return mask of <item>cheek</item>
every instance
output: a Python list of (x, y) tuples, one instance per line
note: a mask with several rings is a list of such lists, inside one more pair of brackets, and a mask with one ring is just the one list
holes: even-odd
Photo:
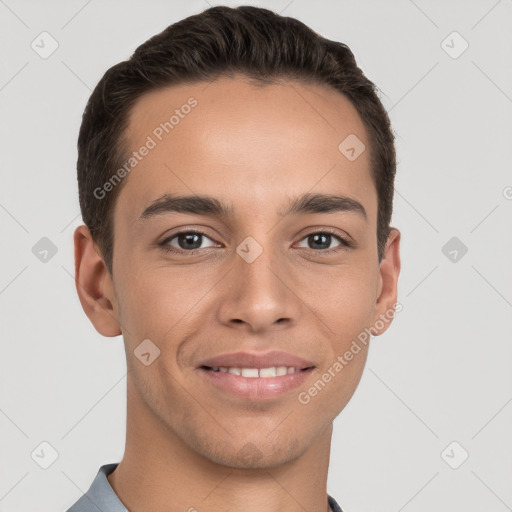
[(174, 286), (165, 286), (162, 279), (151, 279), (145, 274), (139, 273), (135, 267), (133, 272), (127, 271), (118, 280), (122, 284), (117, 287), (119, 319), (122, 325), (125, 342), (130, 345), (136, 344), (147, 338), (157, 340), (166, 329), (170, 329), (175, 321), (175, 317), (179, 312), (179, 305), (183, 303), (182, 293), (180, 302), (180, 291)]
[(375, 311), (377, 296), (377, 273), (369, 267), (362, 269), (346, 268), (335, 272), (331, 268), (328, 272), (311, 275), (303, 273), (300, 280), (297, 284), (297, 289), (302, 290), (301, 295), (309, 309), (313, 311), (325, 330), (326, 335), (336, 339), (337, 344), (343, 344), (355, 337), (363, 330), (370, 326)]
[(133, 354), (134, 349), (144, 340), (149, 339), (160, 349), (161, 361), (165, 360), (168, 367), (176, 367), (181, 345), (187, 344), (188, 337), (205, 328), (205, 319), (216, 302), (213, 298), (212, 284), (218, 281), (218, 273), (208, 276), (196, 271), (158, 267), (140, 270), (134, 265), (133, 272), (128, 271), (120, 280), (122, 284), (118, 290), (120, 298), (119, 317), (123, 330), (123, 335), (127, 352)]

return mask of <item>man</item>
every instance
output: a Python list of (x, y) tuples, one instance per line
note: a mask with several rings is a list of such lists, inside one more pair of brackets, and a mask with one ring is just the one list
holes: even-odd
[(400, 269), (399, 231), (390, 227), (395, 169), (394, 140), (387, 115), (371, 83), (360, 71), (348, 46), (321, 38), (299, 21), (253, 7), (215, 7), (176, 23), (141, 45), (130, 59), (109, 69), (92, 94), (85, 111), (79, 137), (78, 173), (80, 202), (84, 223), (74, 233), (76, 285), (83, 309), (99, 333), (105, 336), (123, 335), (127, 361), (127, 433), (125, 455), (119, 464), (103, 465), (88, 492), (69, 512), (254, 511), (320, 512), (341, 510), (326, 488), (333, 420), (350, 400), (360, 380), (367, 356), (369, 334), (380, 335), (390, 324), (397, 298), (397, 282)]

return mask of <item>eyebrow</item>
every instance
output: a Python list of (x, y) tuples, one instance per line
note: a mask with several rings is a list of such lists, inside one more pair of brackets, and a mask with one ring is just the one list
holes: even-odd
[[(226, 219), (234, 218), (234, 209), (232, 204), (226, 204), (211, 196), (201, 195), (180, 196), (169, 194), (165, 194), (155, 200), (143, 211), (138, 220), (145, 220), (160, 215), (170, 213), (188, 213), (196, 215), (203, 215)], [(315, 193), (305, 193), (291, 201), (286, 211), (278, 211), (278, 215), (283, 216), (300, 214), (350, 212), (358, 213), (367, 221), (367, 214), (362, 204), (355, 200), (344, 196)]]

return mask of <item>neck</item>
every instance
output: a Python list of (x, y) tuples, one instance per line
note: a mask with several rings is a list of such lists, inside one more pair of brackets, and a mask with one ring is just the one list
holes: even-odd
[(285, 510), (289, 512), (328, 512), (326, 488), (332, 430), (332, 422), (305, 452), (274, 467), (235, 468), (219, 464), (200, 454), (177, 437), (171, 428), (150, 411), (140, 398), (130, 379), (128, 380), (127, 437), (124, 457), (115, 471), (108, 476), (108, 481), (126, 508), (133, 512), (175, 512), (179, 511), (200, 512), (208, 510), (233, 510), (279, 512)]

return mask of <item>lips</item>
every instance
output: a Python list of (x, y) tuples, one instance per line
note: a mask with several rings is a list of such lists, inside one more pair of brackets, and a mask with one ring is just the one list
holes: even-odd
[(299, 371), (315, 366), (313, 362), (307, 360), (285, 352), (279, 351), (270, 351), (272, 352), (262, 353), (238, 352), (221, 355), (207, 359), (199, 363), (199, 367), (220, 368), (229, 368), (233, 367), (238, 368), (254, 368), (259, 369), (273, 367), (281, 367), (294, 368)]
[(311, 374), (315, 367), (314, 363), (288, 353), (277, 351), (262, 354), (245, 352), (239, 352), (221, 355), (201, 361), (198, 367), (199, 373), (205, 378), (207, 383), (228, 394), (245, 400), (258, 401), (265, 401), (275, 399), (303, 383)]

